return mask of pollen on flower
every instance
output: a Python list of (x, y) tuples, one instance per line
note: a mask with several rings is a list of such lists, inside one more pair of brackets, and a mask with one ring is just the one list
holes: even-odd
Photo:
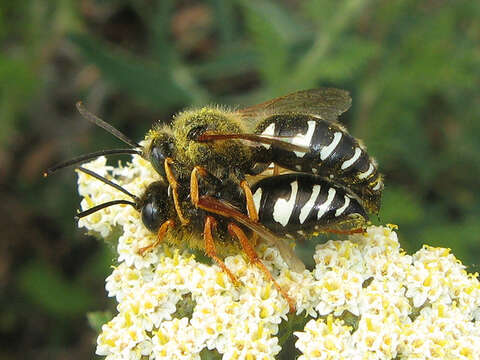
[[(199, 359), (202, 351), (216, 351), (225, 359), (274, 359), (280, 352), (285, 336), (279, 329), (292, 329), (286, 322), (307, 318), (303, 330), (295, 332), (295, 346), (301, 353), (300, 359), (382, 359), (411, 358), (480, 359), (480, 285), (477, 274), (470, 274), (448, 249), (425, 246), (413, 255), (406, 254), (399, 246), (395, 225), (369, 227), (366, 232), (318, 245), (313, 255), (314, 269), (298, 273), (289, 269), (276, 249), (259, 244), (257, 251), (264, 264), (296, 304), (296, 313), (287, 317), (289, 307), (285, 300), (259, 268), (248, 263), (242, 253), (223, 260), (241, 284), (236, 287), (218, 266), (201, 263), (189, 252), (163, 244), (142, 255), (138, 250), (154, 242), (157, 237), (145, 228), (137, 211), (129, 205), (111, 207), (80, 219), (79, 226), (105, 237), (119, 233), (116, 264), (106, 282), (107, 294), (116, 300), (118, 313), (103, 328), (97, 339), (96, 353), (109, 359)], [(148, 185), (159, 177), (147, 161), (137, 156), (129, 164), (117, 167), (108, 166), (102, 157), (84, 166), (116, 182), (133, 194), (140, 195)], [(83, 173), (79, 173), (78, 185), (83, 210), (105, 202), (129, 197)]]

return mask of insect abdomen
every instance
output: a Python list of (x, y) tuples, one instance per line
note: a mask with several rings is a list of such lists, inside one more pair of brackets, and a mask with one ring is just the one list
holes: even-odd
[(337, 227), (343, 223), (351, 222), (356, 227), (365, 223), (367, 216), (362, 206), (342, 188), (337, 187), (317, 176), (303, 173), (299, 174), (292, 173), (266, 178), (256, 183), (252, 188), (255, 205), (259, 214), (259, 221), (273, 231), (282, 234), (298, 232), (307, 234), (333, 227)]
[(296, 171), (311, 173), (330, 178), (337, 183), (348, 187), (364, 201), (367, 208), (373, 212), (378, 212), (381, 193), (383, 189), (383, 184), (375, 163), (358, 141), (339, 125), (308, 115), (295, 114), (297, 115), (279, 115), (268, 118), (259, 125), (256, 132), (264, 135), (282, 138), (291, 143), (310, 148), (308, 152), (289, 151), (275, 146), (265, 146), (272, 161), (285, 168)]

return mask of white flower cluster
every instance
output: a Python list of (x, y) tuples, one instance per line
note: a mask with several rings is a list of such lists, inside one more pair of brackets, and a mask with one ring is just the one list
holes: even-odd
[[(372, 227), (364, 234), (354, 235), (343, 241), (330, 241), (317, 247), (314, 255), (315, 269), (298, 274), (289, 270), (276, 249), (261, 246), (257, 249), (262, 260), (296, 304), (298, 318), (311, 317), (302, 332), (296, 332), (296, 347), (302, 352), (301, 359), (480, 359), (480, 284), (476, 275), (468, 274), (461, 263), (446, 249), (425, 247), (412, 256), (405, 254), (400, 247), (393, 227)], [(279, 327), (287, 321), (288, 304), (258, 268), (249, 264), (241, 254), (226, 258), (225, 263), (242, 284), (235, 287), (220, 268), (199, 263), (188, 253), (163, 245), (141, 256), (137, 250), (154, 242), (156, 236), (145, 229), (137, 211), (130, 205), (117, 205), (97, 212), (80, 220), (78, 225), (105, 236), (110, 235), (115, 227), (123, 229), (118, 244), (118, 265), (107, 279), (106, 286), (109, 296), (116, 297), (118, 314), (104, 326), (97, 340), (97, 354), (112, 359), (200, 359), (200, 351), (216, 351), (226, 359), (274, 359), (281, 349), (278, 336)], [(157, 180), (158, 176), (146, 161), (137, 156), (127, 167), (107, 167), (104, 157), (89, 163), (86, 167), (117, 182), (133, 194), (141, 195), (149, 183)], [(81, 206), (86, 209), (104, 202), (129, 197), (83, 173), (79, 173), (79, 192), (84, 197)]]
[[(468, 274), (461, 263), (446, 249), (425, 246), (413, 256), (407, 255), (400, 249), (396, 234), (391, 228), (370, 227), (365, 235), (351, 236), (348, 241), (331, 241), (318, 247), (315, 255), (316, 267), (314, 271), (317, 286), (322, 288), (316, 292), (315, 309), (320, 317), (307, 323), (304, 332), (297, 332), (297, 347), (303, 354), (299, 359), (396, 359), (480, 359), (480, 284), (476, 275)], [(343, 318), (351, 318), (352, 314), (356, 320), (355, 329), (344, 322)]]

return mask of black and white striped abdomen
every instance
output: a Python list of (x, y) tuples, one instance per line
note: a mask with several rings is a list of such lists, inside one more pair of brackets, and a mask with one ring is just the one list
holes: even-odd
[(302, 173), (292, 173), (269, 177), (261, 180), (252, 186), (252, 190), (255, 206), (259, 214), (259, 221), (274, 232), (285, 234), (301, 231), (306, 234), (337, 226), (343, 223), (351, 222), (353, 227), (365, 223), (367, 216), (362, 206), (343, 189), (332, 184), (315, 175)]
[(334, 123), (311, 116), (300, 114), (275, 115), (266, 119), (258, 125), (256, 132), (264, 135), (277, 137), (291, 143), (309, 148), (309, 152), (290, 151), (274, 145), (263, 145), (270, 154), (271, 161), (276, 163), (282, 167), (295, 171), (310, 173), (328, 177), (334, 182), (347, 187), (363, 200), (367, 208), (374, 212), (378, 212), (380, 199), (383, 188), (382, 176), (378, 173), (375, 160), (369, 156), (364, 147), (342, 127), (338, 123)]

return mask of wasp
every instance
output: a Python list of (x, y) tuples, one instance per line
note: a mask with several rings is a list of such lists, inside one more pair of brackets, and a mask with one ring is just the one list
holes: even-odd
[(338, 121), (338, 117), (350, 108), (352, 99), (347, 91), (331, 88), (320, 88), (292, 93), (254, 106), (234, 111), (227, 110), (220, 107), (206, 107), (195, 110), (187, 110), (175, 116), (171, 125), (156, 125), (147, 133), (143, 147), (136, 143), (109, 124), (92, 114), (79, 102), (76, 106), (83, 117), (106, 130), (127, 144), (131, 148), (106, 150), (84, 155), (50, 168), (46, 173), (102, 155), (127, 153), (140, 155), (149, 161), (159, 174), (166, 178), (172, 187), (177, 211), (183, 223), (187, 223), (178, 202), (178, 184), (187, 182), (195, 166), (201, 166), (221, 181), (244, 182), (247, 176), (262, 173), (273, 163), (275, 173), (286, 171), (311, 173), (328, 178), (331, 182), (344, 187), (360, 200), (367, 212), (378, 213), (384, 184), (375, 161), (367, 152), (362, 142), (354, 138)]
[(250, 175), (257, 175), (265, 171), (271, 163), (275, 164), (275, 175), (282, 171), (305, 172), (328, 178), (333, 182), (347, 189), (358, 198), (369, 212), (378, 213), (383, 189), (383, 179), (378, 171), (376, 161), (369, 156), (364, 145), (352, 136), (348, 132), (338, 121), (338, 116), (347, 110), (351, 104), (351, 99), (346, 91), (326, 88), (296, 92), (256, 106), (235, 111), (230, 111), (217, 107), (207, 107), (197, 110), (186, 111), (177, 115), (170, 126), (156, 126), (147, 134), (145, 147), (142, 152), (143, 156), (149, 160), (158, 172), (167, 176), (173, 185), (172, 168), (179, 178), (188, 177), (195, 165), (201, 165), (223, 181), (230, 180), (241, 183)]
[[(95, 206), (76, 215), (77, 220), (107, 207), (120, 204), (132, 205), (139, 213), (143, 224), (149, 231), (157, 234), (156, 241), (139, 250), (140, 255), (154, 248), (163, 241), (179, 248), (201, 249), (220, 266), (235, 284), (239, 283), (235, 275), (230, 271), (221, 258), (227, 255), (242, 252), (246, 254), (251, 263), (257, 264), (287, 301), (292, 311), (295, 307), (294, 302), (278, 284), (255, 252), (254, 248), (258, 235), (273, 242), (279, 249), (283, 249), (281, 236), (306, 236), (310, 234), (323, 231), (334, 232), (344, 232), (343, 228), (346, 224), (349, 233), (362, 231), (368, 217), (361, 204), (340, 187), (334, 185), (317, 176), (310, 174), (285, 174), (264, 178), (253, 184), (254, 209), (250, 209), (234, 183), (228, 185), (204, 187), (205, 192), (200, 195), (198, 184), (194, 184), (187, 192), (188, 185), (180, 187), (179, 197), (184, 215), (189, 221), (184, 225), (178, 225), (178, 218), (169, 183), (162, 181), (152, 182), (141, 196), (135, 196), (119, 185), (83, 167), (77, 169), (124, 193), (133, 200), (114, 200)], [(194, 171), (194, 182), (200, 180), (198, 175), (205, 176), (204, 169), (196, 167)], [(250, 236), (246, 235), (245, 230), (251, 232)], [(291, 262), (295, 259), (287, 257)]]
[[(352, 100), (347, 91), (331, 88), (321, 88), (292, 93), (224, 116), (232, 118), (243, 126), (239, 130), (230, 131), (212, 126), (210, 119), (201, 125), (196, 124), (195, 141), (209, 143), (237, 139), (247, 142), (253, 147), (247, 159), (241, 158), (243, 153), (239, 152), (240, 159), (234, 165), (241, 173), (254, 174), (266, 170), (271, 163), (275, 164), (275, 174), (284, 169), (292, 171), (310, 173), (329, 178), (333, 182), (348, 189), (362, 201), (363, 205), (369, 212), (378, 213), (380, 208), (381, 196), (384, 187), (382, 175), (378, 171), (377, 163), (367, 152), (363, 143), (349, 134), (345, 127), (338, 122), (338, 117), (350, 108)], [(178, 121), (188, 124), (190, 120), (180, 118)], [(187, 118), (198, 116), (194, 114), (186, 114)], [(220, 118), (225, 115), (217, 114)]]

